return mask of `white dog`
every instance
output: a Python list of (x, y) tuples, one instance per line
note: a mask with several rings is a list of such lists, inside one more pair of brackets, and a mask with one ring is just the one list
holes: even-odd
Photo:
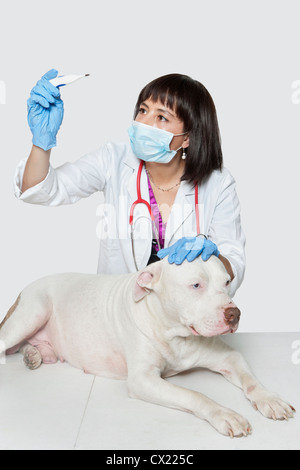
[(222, 374), (230, 381), (241, 388), (254, 407), (266, 417), (276, 419), (287, 419), (293, 416), (294, 408), (263, 387), (252, 374), (241, 354), (224, 344), (218, 335), (235, 332), (239, 324), (240, 312), (228, 295), (229, 276), (220, 260), (213, 256), (204, 263), (199, 257), (192, 263), (186, 261), (179, 265), (170, 265), (166, 259), (155, 263), (134, 274), (114, 275), (64, 274), (51, 276), (38, 280), (23, 290), (0, 326), (0, 354), (4, 349), (9, 354), (20, 350), (28, 367), (35, 369), (42, 363), (52, 363), (60, 359), (93, 374), (109, 377), (127, 379), (130, 397), (136, 398), (194, 413), (197, 417), (207, 420), (221, 433), (232, 437), (246, 435), (251, 432), (251, 427), (247, 420), (233, 411), (223, 407), (202, 394), (176, 386), (162, 378), (167, 377), (195, 367), (205, 367)]

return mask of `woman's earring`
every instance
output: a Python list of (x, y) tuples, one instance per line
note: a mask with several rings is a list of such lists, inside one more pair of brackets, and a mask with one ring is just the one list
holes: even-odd
[(186, 158), (186, 156), (185, 149), (183, 149), (182, 158), (184, 161)]

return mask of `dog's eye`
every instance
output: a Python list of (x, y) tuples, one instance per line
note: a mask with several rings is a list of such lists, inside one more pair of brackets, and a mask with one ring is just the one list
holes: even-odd
[(195, 283), (197, 284), (193, 284), (193, 288), (196, 289), (198, 289), (200, 287), (200, 283)]
[(230, 286), (229, 285), (231, 282), (231, 280), (227, 280), (226, 285), (226, 286)]

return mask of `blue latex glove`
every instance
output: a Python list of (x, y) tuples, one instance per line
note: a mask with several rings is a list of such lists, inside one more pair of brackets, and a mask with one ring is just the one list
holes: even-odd
[(45, 150), (48, 150), (56, 145), (56, 136), (62, 122), (64, 111), (63, 102), (60, 97), (60, 90), (49, 82), (49, 81), (57, 76), (58, 72), (54, 69), (51, 69), (40, 79), (32, 90), (31, 89), (30, 97), (27, 102), (28, 115), (27, 116), (29, 126), (33, 135), (32, 143)]
[(157, 255), (160, 259), (168, 256), (169, 263), (174, 263), (179, 265), (186, 259), (191, 262), (201, 254), (202, 260), (207, 261), (211, 255), (219, 256), (220, 253), (216, 245), (212, 242), (204, 237), (200, 236), (201, 237), (184, 237), (168, 248), (162, 249), (158, 251)]

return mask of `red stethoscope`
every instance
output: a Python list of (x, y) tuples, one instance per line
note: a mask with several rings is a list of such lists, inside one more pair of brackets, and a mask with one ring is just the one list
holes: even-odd
[[(130, 210), (129, 223), (131, 227), (131, 234), (132, 248), (136, 269), (138, 269), (135, 257), (133, 238), (133, 215), (135, 207), (139, 204), (145, 204), (147, 208), (151, 218), (154, 229), (156, 229), (157, 241), (158, 239), (157, 228), (156, 228), (154, 216), (150, 204), (146, 200), (141, 198), (141, 190), (140, 186), (141, 180), (141, 175), (144, 163), (144, 161), (141, 161), (138, 169), (137, 178), (137, 200), (132, 203)], [(195, 211), (196, 219), (197, 235), (200, 235), (200, 223), (199, 219), (198, 198), (198, 185), (196, 182), (195, 187)]]

